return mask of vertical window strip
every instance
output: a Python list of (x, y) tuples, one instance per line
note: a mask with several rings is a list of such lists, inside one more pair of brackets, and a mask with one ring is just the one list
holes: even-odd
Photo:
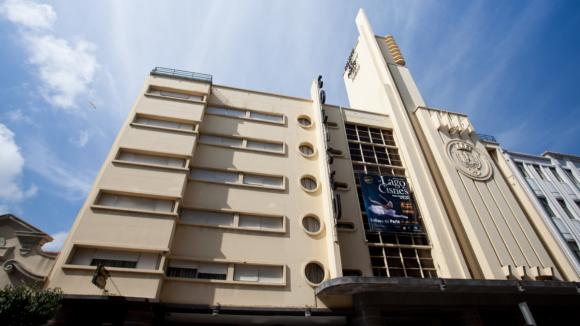
[(564, 182), (563, 180), (558, 173), (554, 167), (550, 167), (550, 170), (552, 173), (556, 178), (559, 182)]
[(575, 219), (575, 218), (571, 212), (568, 208), (564, 200), (561, 199), (557, 199), (557, 200), (559, 204), (562, 208), (566, 214), (570, 219)]
[(533, 165), (534, 168), (539, 175), (542, 180), (547, 180), (547, 179), (543, 173), (540, 166), (538, 165)]

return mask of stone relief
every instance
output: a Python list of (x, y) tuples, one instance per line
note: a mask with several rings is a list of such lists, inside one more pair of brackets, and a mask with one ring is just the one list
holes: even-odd
[(486, 180), (492, 175), (492, 169), (490, 163), (483, 153), (482, 153), (472, 145), (464, 141), (458, 140), (453, 140), (447, 143), (447, 153), (449, 158), (460, 172), (469, 177), (478, 180)]

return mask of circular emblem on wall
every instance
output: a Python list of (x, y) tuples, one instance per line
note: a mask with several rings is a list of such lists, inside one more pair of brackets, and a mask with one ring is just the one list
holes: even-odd
[(478, 180), (486, 180), (491, 176), (492, 172), (491, 164), (490, 163), (483, 153), (472, 145), (464, 141), (458, 140), (453, 140), (447, 143), (447, 154), (449, 159), (453, 162), (455, 166), (460, 172), (469, 177)]

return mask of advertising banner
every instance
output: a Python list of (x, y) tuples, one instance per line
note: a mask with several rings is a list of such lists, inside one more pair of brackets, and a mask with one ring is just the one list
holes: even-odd
[(423, 233), (423, 231), (416, 212), (411, 200), (406, 177), (384, 176), (359, 173), (360, 182), (370, 229), (376, 231), (398, 233)]

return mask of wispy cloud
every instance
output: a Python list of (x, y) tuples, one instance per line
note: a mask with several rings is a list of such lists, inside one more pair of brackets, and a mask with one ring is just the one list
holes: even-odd
[(83, 147), (88, 143), (91, 132), (88, 130), (79, 130), (76, 136), (70, 138), (69, 141), (74, 144), (78, 147)]
[(16, 122), (20, 122), (33, 123), (33, 119), (23, 114), (21, 109), (16, 109), (18, 110), (10, 111), (6, 112), (6, 117), (10, 120)]
[(9, 20), (20, 27), (23, 42), (30, 55), (27, 61), (37, 68), (36, 73), (42, 84), (40, 91), (44, 98), (53, 106), (69, 110), (75, 108), (75, 101), (78, 96), (89, 92), (88, 85), (92, 82), (99, 65), (94, 54), (96, 46), (80, 37), (76, 37), (71, 44), (66, 40), (55, 37), (50, 32), (58, 16), (50, 5), (40, 4), (26, 0), (7, 0), (0, 7), (0, 12)]
[(24, 190), (22, 183), (22, 172), (25, 161), (20, 152), (20, 148), (16, 144), (14, 140), (14, 133), (4, 125), (0, 123), (0, 209), (6, 210), (26, 198), (34, 196), (37, 191), (37, 187), (32, 183), (28, 190)]
[[(30, 163), (26, 165), (27, 169), (32, 170), (48, 180), (56, 186), (56, 190), (55, 194), (67, 200), (79, 200), (85, 198), (89, 191), (94, 180), (94, 176), (92, 172), (81, 170), (69, 163), (61, 160), (48, 149), (44, 143), (39, 141), (35, 143), (28, 144), (29, 151), (26, 154), (26, 161)], [(42, 162), (42, 164), (36, 164), (31, 162)]]

